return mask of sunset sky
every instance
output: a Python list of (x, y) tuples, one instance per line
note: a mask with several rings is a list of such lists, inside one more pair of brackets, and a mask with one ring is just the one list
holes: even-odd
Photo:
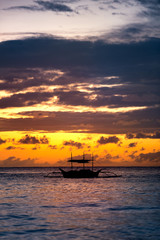
[(0, 132), (0, 167), (29, 166), (64, 166), (68, 164), (66, 160), (70, 157), (70, 151), (76, 158), (81, 156), (85, 153), (87, 158), (91, 158), (92, 152), (95, 157), (95, 165), (100, 166), (160, 166), (160, 13), (160, 0), (154, 0), (149, 1), (143, 0), (60, 0), (56, 1), (52, 0), (45, 1), (37, 0), (0, 0)]

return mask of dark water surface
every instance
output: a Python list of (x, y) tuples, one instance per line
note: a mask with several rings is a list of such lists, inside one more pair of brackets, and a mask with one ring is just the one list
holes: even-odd
[(0, 239), (52, 239), (61, 240), (74, 239), (78, 240), (99, 239), (132, 239), (139, 240), (152, 239), (156, 240), (160, 239), (160, 168), (110, 168), (110, 170), (118, 174), (124, 175), (120, 178), (76, 179), (52, 178), (44, 178), (43, 176), (52, 170), (51, 168), (0, 168)]

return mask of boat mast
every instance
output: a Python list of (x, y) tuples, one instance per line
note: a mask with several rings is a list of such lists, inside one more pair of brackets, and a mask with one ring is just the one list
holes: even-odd
[(93, 170), (93, 163), (94, 159), (93, 156), (93, 152), (92, 155), (92, 172)]
[[(85, 163), (83, 161), (83, 169), (85, 169)], [(85, 156), (83, 151), (83, 160), (85, 160)]]
[(71, 154), (71, 170), (73, 168), (72, 159), (72, 151)]

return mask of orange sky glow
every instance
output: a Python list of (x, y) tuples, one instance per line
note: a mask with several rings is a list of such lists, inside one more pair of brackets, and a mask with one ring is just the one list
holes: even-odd
[[(0, 166), (14, 167), (18, 166), (22, 167), (23, 166), (27, 167), (34, 166), (68, 166), (67, 159), (70, 158), (70, 154), (72, 151), (73, 157), (82, 157), (83, 153), (85, 153), (85, 157), (91, 159), (91, 156), (93, 153), (95, 161), (95, 165), (100, 166), (159, 166), (159, 162), (153, 159), (158, 159), (159, 146), (160, 140), (154, 139), (127, 139), (124, 134), (120, 134), (116, 135), (117, 140), (115, 142), (114, 140), (108, 143), (101, 144), (99, 140), (103, 137), (103, 139), (108, 139), (115, 136), (115, 135), (98, 134), (76, 133), (69, 133), (61, 132), (53, 133), (25, 132), (1, 132), (1, 142), (4, 141), (0, 146), (1, 152)], [(40, 141), (45, 137), (46, 141)], [(26, 136), (28, 136), (28, 140), (26, 140)], [(151, 156), (148, 154), (152, 152)], [(31, 140), (33, 136), (33, 141)]]

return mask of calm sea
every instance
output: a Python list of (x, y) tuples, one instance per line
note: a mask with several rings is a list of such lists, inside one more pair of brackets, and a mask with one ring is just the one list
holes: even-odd
[(122, 178), (75, 179), (53, 178), (44, 178), (45, 174), (53, 170), (53, 168), (0, 168), (0, 239), (47, 239), (65, 240), (72, 239), (80, 240), (99, 239), (109, 240), (128, 239), (142, 240), (149, 239), (157, 240), (160, 239), (160, 168), (109, 168), (109, 170), (118, 174), (122, 174)]

